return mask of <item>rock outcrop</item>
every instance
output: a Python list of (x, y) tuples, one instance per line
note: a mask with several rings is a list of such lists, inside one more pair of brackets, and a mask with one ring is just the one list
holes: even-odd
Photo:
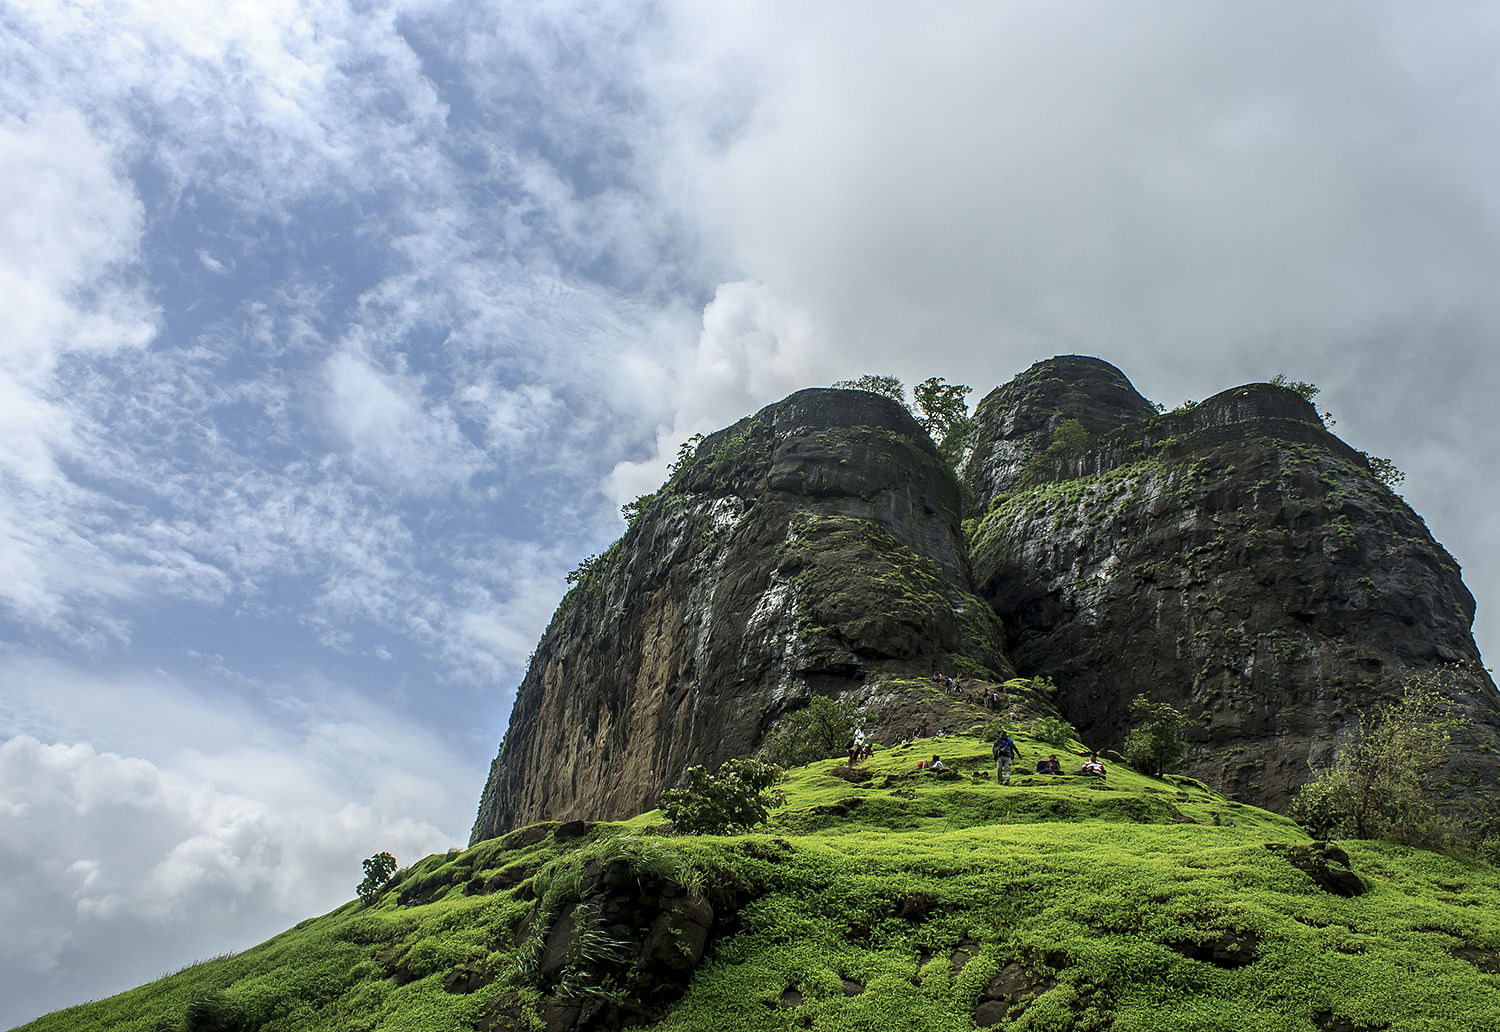
[(930, 673), (937, 668), (996, 678), (1011, 675), (998, 618), (970, 589), (958, 482), (909, 412), (889, 399), (858, 391), (810, 388), (703, 440), (692, 461), (676, 471), (621, 541), (587, 567), (546, 630), (518, 693), (508, 732), (487, 781), (473, 840), (542, 818), (619, 818), (644, 810), (692, 764), (710, 765), (753, 752), (772, 721), (818, 694), (842, 695), (881, 677)]
[[(1135, 695), (1173, 704), (1190, 718), (1192, 750), (1184, 770), (1243, 800), (1278, 809), (1358, 726), (1360, 715), (1399, 695), (1402, 682), (1415, 673), (1440, 678), (1453, 706), (1476, 725), (1450, 775), (1459, 792), (1493, 785), (1500, 763), (1494, 752), (1500, 707), (1470, 634), (1475, 605), (1453, 560), (1406, 504), (1371, 473), (1367, 459), (1327, 431), (1313, 406), (1290, 389), (1265, 383), (1235, 388), (1180, 411), (1158, 415), (1117, 369), (1095, 359), (1068, 358), (1040, 363), (980, 403), (975, 450), (965, 471), (973, 497), (972, 558), (978, 588), (1003, 619), (1017, 667), (1055, 677), (1060, 710), (1097, 746), (1119, 745)], [(1088, 433), (1059, 432), (1072, 419)]]
[(1100, 360), (1072, 355), (1039, 363), (981, 401), (961, 487), (919, 425), (899, 403), (861, 391), (806, 389), (704, 440), (610, 551), (588, 562), (538, 645), (482, 797), (474, 841), (538, 819), (625, 818), (651, 806), (689, 767), (754, 753), (773, 721), (819, 694), (871, 697), (867, 716), (895, 734), (916, 726), (907, 696), (863, 692), (873, 683), (940, 670), (989, 680), (1045, 674), (1058, 684), (1057, 707), (1096, 748), (1120, 745), (1135, 695), (1175, 705), (1192, 721), (1186, 771), (1247, 802), (1284, 808), (1295, 788), (1413, 674), (1440, 681), (1453, 709), (1473, 722), (1447, 780), (1461, 796), (1487, 792), (1500, 772), (1500, 701), (1470, 635), (1475, 606), (1453, 560), (1401, 498), (1373, 475), (1367, 459), (1328, 432), (1311, 404), (1286, 387), (1252, 383), (1162, 414), (1118, 370)]

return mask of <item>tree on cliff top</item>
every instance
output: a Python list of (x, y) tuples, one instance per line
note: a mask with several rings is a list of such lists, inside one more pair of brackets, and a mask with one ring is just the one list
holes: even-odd
[(835, 381), (831, 386), (836, 389), (862, 390), (889, 398), (906, 407), (905, 388), (901, 380), (895, 376), (876, 374), (865, 374), (856, 378)]
[(973, 388), (967, 385), (946, 383), (942, 377), (930, 377), (912, 388), (913, 403), (908, 404), (904, 385), (898, 377), (880, 374), (866, 374), (856, 378), (834, 381), (832, 388), (863, 390), (892, 399), (908, 409), (931, 438), (949, 465), (956, 466), (968, 444), (975, 424), (968, 413), (966, 398)]
[(932, 377), (915, 386), (913, 392), (918, 420), (937, 446), (939, 451), (950, 466), (956, 466), (968, 445), (975, 424), (968, 413), (966, 398), (973, 388), (967, 385), (945, 383), (942, 377)]

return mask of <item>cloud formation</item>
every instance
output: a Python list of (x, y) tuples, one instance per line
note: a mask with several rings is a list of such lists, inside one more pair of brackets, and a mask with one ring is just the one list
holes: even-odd
[[(30, 897), (0, 898), (4, 916), (38, 928), (29, 957), (56, 959), (42, 996), (8, 985), (18, 1018), (228, 948), (348, 897), (348, 861), (398, 841), (423, 850), (462, 832), (527, 657), (576, 563), (620, 533), (619, 503), (657, 486), (679, 445), (799, 388), (870, 371), (993, 387), (1048, 354), (1085, 351), (1118, 363), (1147, 395), (1170, 404), (1280, 372), (1318, 383), (1345, 439), (1406, 469), (1405, 493), (1461, 561), (1480, 604), (1480, 646), (1499, 641), (1500, 541), (1485, 518), (1500, 492), (1474, 473), (1500, 464), (1488, 424), (1500, 303), (1490, 282), (1500, 254), (1495, 12), (1474, 2), (1418, 12), (1396, 3), (1212, 5), (950, 4), (938, 8), (610, 2), (588, 6), (305, 0), (220, 4), (7, 2), (0, 10), (0, 472), (0, 729), (9, 787), (0, 813)], [(133, 936), (156, 971), (105, 974), (106, 946)], [(118, 833), (134, 840), (115, 860), (100, 845)], [(205, 916), (195, 940), (177, 914)], [(254, 740), (225, 733), (224, 712)]]

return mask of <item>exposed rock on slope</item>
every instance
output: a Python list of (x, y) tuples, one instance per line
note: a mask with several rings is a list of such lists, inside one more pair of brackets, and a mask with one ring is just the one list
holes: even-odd
[(970, 592), (957, 482), (908, 412), (888, 399), (857, 391), (814, 389), (800, 392), (701, 442), (693, 462), (673, 475), (625, 537), (597, 560), (565, 600), (545, 633), (519, 691), (509, 730), (487, 781), (473, 840), (543, 817), (624, 817), (646, 809), (690, 764), (715, 764), (752, 752), (773, 720), (818, 693), (841, 694), (882, 675), (927, 673), (936, 667), (1002, 677), (1011, 674), (998, 619)]
[[(1470, 634), (1475, 605), (1452, 559), (1405, 503), (1371, 475), (1366, 459), (1326, 431), (1312, 406), (1291, 390), (1262, 383), (1226, 391), (1185, 411), (1158, 416), (1116, 369), (1096, 360), (1072, 358), (1039, 363), (979, 405), (977, 447), (967, 470), (978, 522), (972, 543), (976, 583), (1004, 620), (1018, 667), (1052, 674), (1060, 686), (1058, 705), (1092, 742), (1119, 743), (1129, 702), (1138, 692), (1178, 706), (1193, 722), (1188, 771), (1246, 801), (1278, 807), (1358, 724), (1359, 714), (1396, 693), (1408, 674), (1444, 668), (1455, 704), (1477, 722), (1477, 740), (1494, 744), (1500, 709)], [(1460, 785), (1492, 785), (1498, 769), (1494, 751), (1465, 750), (1454, 771)], [(1081, 446), (1054, 448), (1052, 433), (1065, 419), (1074, 419), (1093, 432)]]

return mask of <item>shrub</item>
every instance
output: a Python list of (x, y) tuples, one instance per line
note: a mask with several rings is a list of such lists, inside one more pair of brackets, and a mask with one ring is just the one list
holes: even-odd
[(1045, 717), (1037, 721), (1032, 730), (1032, 737), (1039, 741), (1052, 745), (1060, 749), (1068, 748), (1075, 736), (1074, 728), (1066, 721), (1057, 717)]
[(365, 878), (357, 887), (357, 892), (361, 900), (368, 904), (373, 902), (389, 882), (397, 866), (395, 858), (388, 852), (383, 851), (363, 861), (362, 865), (365, 872)]
[(1453, 831), (1451, 821), (1438, 811), (1428, 795), (1434, 774), (1453, 753), (1452, 734), (1466, 722), (1447, 715), (1439, 685), (1441, 674), (1414, 677), (1405, 684), (1401, 700), (1381, 707), (1372, 715), (1362, 715), (1355, 739), (1338, 751), (1333, 764), (1300, 789), (1289, 814), (1315, 836), (1386, 840), (1428, 848), (1443, 848), (1451, 843)]
[(774, 725), (764, 744), (763, 754), (768, 762), (784, 767), (794, 767), (834, 756), (845, 751), (853, 733), (858, 709), (852, 700), (836, 700), (823, 696), (814, 696), (805, 708), (788, 714)]
[(1181, 732), (1189, 723), (1188, 718), (1169, 704), (1151, 702), (1145, 695), (1138, 695), (1131, 704), (1130, 713), (1138, 725), (1126, 734), (1123, 747), (1123, 753), (1127, 762), (1141, 772), (1159, 777), (1186, 753), (1186, 743), (1182, 740)]
[(716, 774), (711, 774), (702, 766), (689, 767), (686, 787), (663, 792), (660, 809), (678, 832), (689, 834), (737, 834), (766, 821), (769, 806), (780, 805), (785, 794), (768, 792), (785, 774), (780, 766), (753, 760), (732, 760), (724, 763)]
[(831, 386), (837, 389), (861, 390), (877, 394), (893, 400), (906, 407), (905, 388), (901, 380), (895, 376), (876, 374), (866, 374), (856, 378), (835, 381)]
[(1405, 480), (1405, 475), (1390, 459), (1365, 453), (1361, 453), (1364, 457), (1374, 478), (1387, 487), (1393, 490)]

